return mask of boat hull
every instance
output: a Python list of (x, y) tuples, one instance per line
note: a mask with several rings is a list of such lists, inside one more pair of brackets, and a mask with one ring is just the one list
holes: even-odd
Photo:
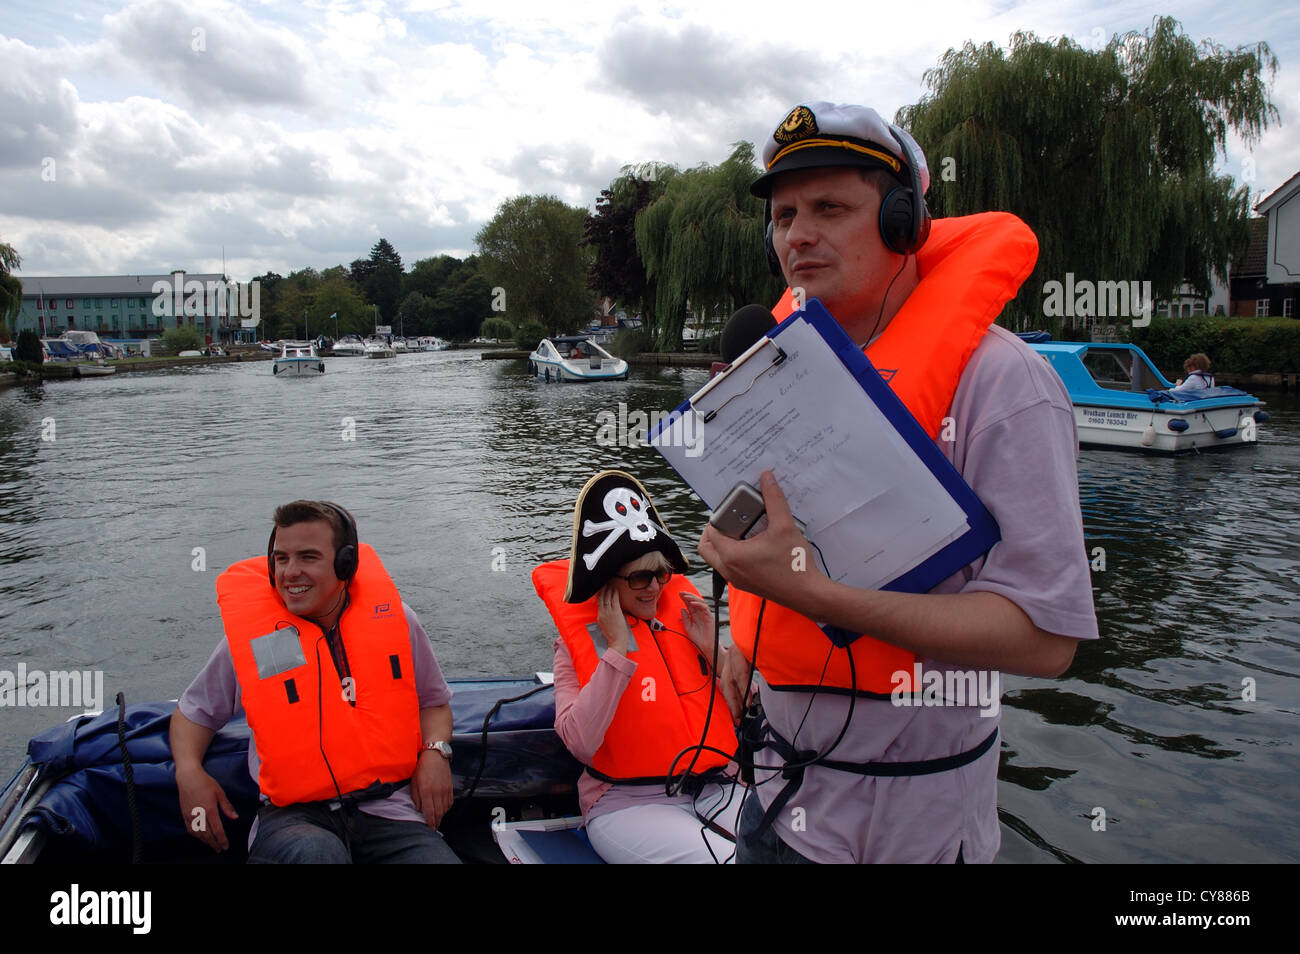
[(273, 375), (277, 377), (315, 377), (324, 373), (324, 361), (318, 357), (313, 358), (297, 358), (277, 359), (273, 365)]
[[(1143, 452), (1171, 454), (1216, 450), (1257, 443), (1258, 432), (1254, 414), (1261, 404), (1257, 402), (1251, 405), (1194, 409), (1184, 408), (1166, 409), (1160, 406), (1148, 412), (1124, 407), (1075, 404), (1074, 411), (1080, 445), (1085, 447), (1130, 450)], [(1172, 422), (1183, 422), (1187, 428), (1180, 430), (1169, 427)]]

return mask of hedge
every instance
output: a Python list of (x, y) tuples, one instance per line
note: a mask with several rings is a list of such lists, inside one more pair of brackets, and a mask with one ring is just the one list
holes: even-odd
[(1285, 318), (1236, 318), (1230, 317), (1170, 318), (1154, 317), (1148, 327), (1122, 326), (1121, 336), (1142, 348), (1167, 378), (1174, 379), (1182, 376), (1183, 363), (1189, 355), (1200, 352), (1210, 356), (1213, 371), (1236, 374), (1300, 372), (1300, 320)]

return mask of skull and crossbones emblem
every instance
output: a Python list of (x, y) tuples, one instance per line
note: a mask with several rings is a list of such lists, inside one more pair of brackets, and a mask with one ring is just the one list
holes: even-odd
[(642, 542), (653, 540), (656, 535), (655, 524), (648, 515), (647, 503), (640, 494), (627, 487), (617, 487), (606, 493), (603, 503), (604, 509), (610, 520), (598, 523), (587, 519), (584, 523), (581, 535), (588, 537), (607, 531), (607, 535), (593, 552), (582, 556), (588, 570), (592, 570), (607, 550), (626, 532), (631, 540)]

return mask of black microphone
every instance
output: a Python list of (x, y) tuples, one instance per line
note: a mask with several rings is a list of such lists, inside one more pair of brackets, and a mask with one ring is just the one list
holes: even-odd
[(763, 306), (754, 303), (743, 307), (733, 314), (722, 331), (720, 342), (720, 350), (723, 361), (729, 364), (735, 360), (777, 324), (772, 312)]

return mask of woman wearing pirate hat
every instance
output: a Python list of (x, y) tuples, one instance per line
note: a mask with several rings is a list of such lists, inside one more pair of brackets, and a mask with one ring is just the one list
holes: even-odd
[(722, 862), (733, 854), (732, 833), (740, 799), (723, 771), (737, 745), (730, 715), (714, 676), (714, 618), (707, 605), (684, 575), (688, 565), (638, 480), (623, 471), (597, 473), (583, 488), (576, 503), (570, 558), (541, 565), (533, 571), (534, 584), (560, 630), (555, 645), (556, 731), (576, 758), (588, 768), (579, 781), (580, 804), (592, 846), (609, 862)]

